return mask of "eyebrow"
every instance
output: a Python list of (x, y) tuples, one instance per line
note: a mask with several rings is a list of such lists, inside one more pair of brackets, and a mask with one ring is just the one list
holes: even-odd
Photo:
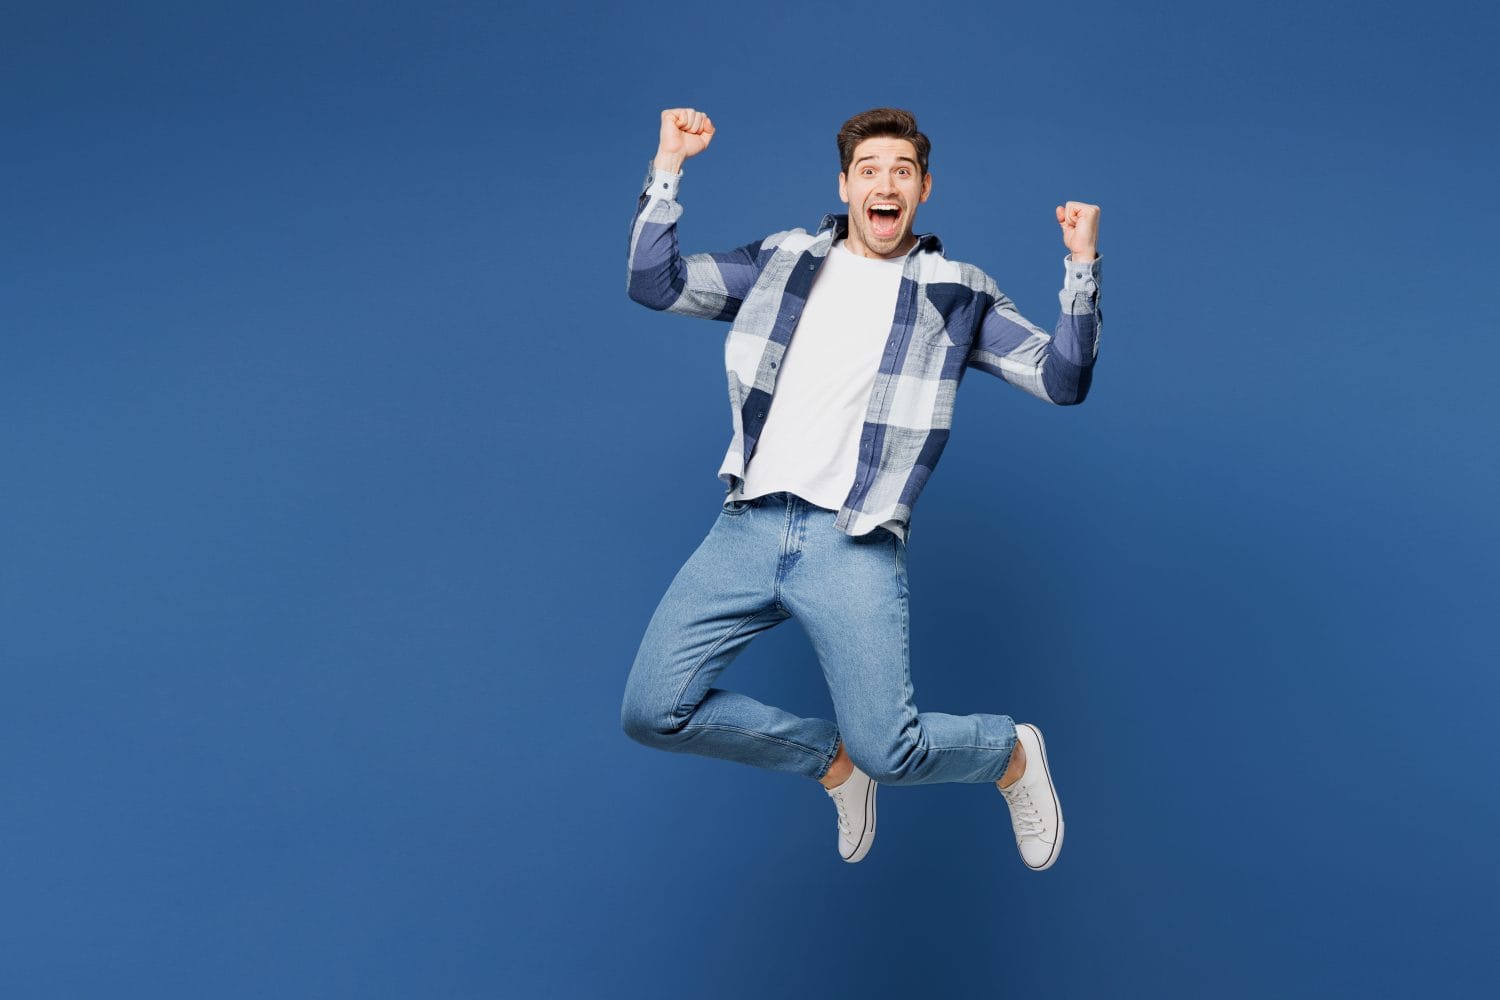
[[(864, 157), (859, 158), (852, 166), (856, 166), (867, 160), (873, 160), (878, 159), (874, 154), (869, 154)], [(898, 162), (905, 162), (914, 166), (918, 165), (915, 160), (909, 157), (901, 156), (896, 158)]]

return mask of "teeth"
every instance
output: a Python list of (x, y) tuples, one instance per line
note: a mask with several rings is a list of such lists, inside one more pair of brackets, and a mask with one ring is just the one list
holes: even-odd
[(891, 203), (877, 203), (871, 206), (871, 211), (888, 210), (899, 211), (899, 206)]

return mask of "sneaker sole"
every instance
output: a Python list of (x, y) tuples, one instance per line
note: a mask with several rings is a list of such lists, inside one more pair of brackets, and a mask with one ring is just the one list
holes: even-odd
[(1039, 730), (1032, 724), (1021, 724), (1030, 731), (1037, 741), (1040, 752), (1042, 765), (1053, 800), (1057, 824), (1057, 838), (1045, 863), (1039, 866), (1025, 865), (1033, 871), (1042, 871), (1051, 867), (1059, 856), (1064, 834), (1064, 825), (1060, 802), (1048, 764), (1044, 739)]

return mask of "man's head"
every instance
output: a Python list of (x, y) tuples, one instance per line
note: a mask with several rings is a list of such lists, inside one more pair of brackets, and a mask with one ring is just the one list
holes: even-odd
[(888, 258), (904, 255), (911, 248), (916, 206), (928, 198), (932, 179), (927, 170), (931, 142), (918, 130), (915, 116), (899, 109), (877, 108), (855, 116), (842, 125), (837, 138), (841, 161), (839, 197), (850, 206), (849, 249), (864, 256)]

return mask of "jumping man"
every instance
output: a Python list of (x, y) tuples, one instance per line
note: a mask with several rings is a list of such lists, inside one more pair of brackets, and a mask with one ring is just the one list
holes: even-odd
[[(881, 107), (855, 116), (840, 128), (838, 192), (849, 213), (825, 216), (816, 232), (785, 230), (727, 252), (681, 256), (677, 232), (682, 164), (707, 148), (716, 130), (706, 114), (689, 108), (662, 111), (659, 146), (634, 218), (629, 251), (629, 295), (654, 309), (730, 323), (724, 349), (734, 433), (718, 475), (729, 489), (709, 534), (675, 576), (648, 625), (627, 682), (621, 717), (626, 733), (649, 746), (716, 757), (816, 779), (837, 805), (840, 855), (860, 862), (874, 842), (877, 784), (994, 782), (1007, 803), (1021, 859), (1035, 871), (1052, 866), (1063, 842), (1063, 819), (1040, 730), (1004, 715), (917, 712), (909, 673), (906, 553), (912, 510), (947, 442), (955, 393), (967, 369), (978, 369), (1056, 405), (1080, 404), (1088, 391), (1100, 332), (1098, 206), (1070, 201), (1054, 210), (1067, 248), (1060, 317), (1051, 336), (1022, 317), (992, 279), (977, 267), (947, 259), (937, 236), (913, 234), (916, 210), (931, 195), (930, 144), (909, 112)], [(804, 626), (821, 663), (837, 721), (803, 718), (715, 685), (721, 673), (757, 634), (793, 616)]]

